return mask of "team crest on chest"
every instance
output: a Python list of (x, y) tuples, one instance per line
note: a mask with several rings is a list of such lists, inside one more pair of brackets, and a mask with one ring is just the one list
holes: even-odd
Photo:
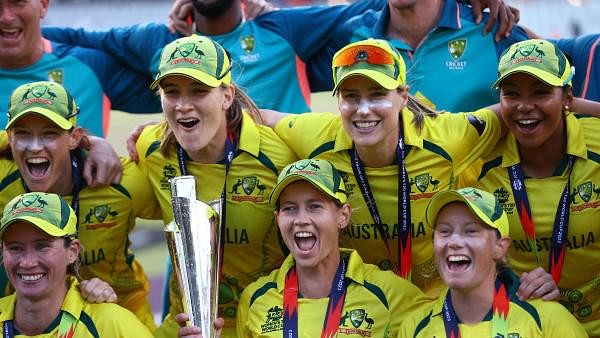
[(467, 60), (461, 60), (467, 48), (467, 39), (463, 38), (459, 39), (455, 39), (450, 41), (447, 46), (449, 54), (452, 59), (446, 61), (446, 67), (450, 70), (464, 70), (467, 66)]
[(237, 178), (235, 182), (228, 191), (231, 196), (230, 198), (234, 201), (242, 201), (261, 202), (265, 200), (265, 191), (267, 187), (262, 183), (258, 177), (253, 175), (247, 176), (241, 178)]
[(360, 308), (358, 309), (353, 309), (349, 311), (346, 311), (340, 319), (340, 323), (338, 332), (342, 334), (350, 335), (357, 334), (364, 337), (370, 337), (372, 334), (371, 330), (375, 322), (373, 318), (369, 317), (368, 312), (364, 309)]
[(239, 56), (240, 61), (244, 63), (253, 63), (259, 61), (260, 57), (260, 53), (255, 51), (256, 45), (255, 35), (249, 35), (243, 36), (240, 40), (240, 46), (245, 53)]
[(111, 208), (107, 203), (102, 205), (98, 205), (91, 208), (89, 210), (86, 214), (82, 223), (88, 230), (92, 230), (102, 228), (110, 228), (116, 225), (117, 223), (116, 219), (119, 213)]
[(596, 186), (594, 182), (588, 181), (578, 185), (570, 191), (571, 212), (578, 212), (587, 209), (600, 207), (600, 186)]
[[(409, 181), (411, 195), (410, 198), (412, 200), (416, 200), (424, 198), (429, 198), (437, 191), (439, 187), (440, 181), (436, 179), (428, 173), (424, 173), (410, 178)], [(413, 184), (418, 191), (416, 194), (413, 194)]]
[(249, 35), (241, 38), (240, 42), (242, 48), (247, 54), (253, 52), (255, 47), (255, 39), (253, 35)]
[(48, 81), (51, 82), (57, 83), (62, 85), (64, 80), (64, 74), (63, 69), (54, 69), (48, 72)]

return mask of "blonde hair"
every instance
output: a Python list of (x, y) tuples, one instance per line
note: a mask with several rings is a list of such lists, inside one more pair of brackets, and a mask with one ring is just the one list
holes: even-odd
[[(258, 124), (262, 124), (262, 119), (258, 108), (251, 98), (241, 89), (232, 83), (230, 85), (222, 84), (221, 87), (233, 86), (235, 91), (235, 92), (232, 104), (226, 112), (227, 128), (228, 131), (235, 134), (239, 134), (241, 127), (243, 116), (242, 111), (244, 111), (252, 117), (253, 121)], [(162, 155), (167, 156), (169, 152), (175, 145), (177, 141), (173, 132), (169, 127), (167, 123), (165, 123), (164, 135), (161, 144), (160, 151)]]

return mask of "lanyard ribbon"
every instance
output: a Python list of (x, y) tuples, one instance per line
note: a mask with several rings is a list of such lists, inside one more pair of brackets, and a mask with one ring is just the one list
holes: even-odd
[(397, 264), (394, 264), (394, 260), (387, 237), (383, 229), (382, 220), (377, 208), (376, 202), (372, 193), (364, 167), (355, 149), (349, 150), (353, 172), (375, 225), (384, 243), (390, 261), (393, 265), (393, 270), (403, 278), (409, 279), (411, 271), (411, 235), (410, 191), (409, 180), (405, 164), (406, 151), (403, 139), (402, 125), (399, 129), (398, 144), (396, 150), (396, 156), (398, 164), (398, 218), (397, 222), (399, 227)]
[[(505, 285), (501, 282), (499, 278), (496, 278), (492, 307), (492, 332), (491, 337), (507, 337), (508, 327), (508, 316), (510, 300)], [(459, 338), (461, 337), (456, 314), (452, 304), (451, 293), (452, 292), (448, 291), (445, 298), (442, 309), (443, 315), (444, 326), (447, 338)]]
[[(566, 250), (566, 240), (568, 232), (570, 195), (570, 177), (574, 163), (574, 156), (568, 156), (568, 179), (560, 198), (555, 218), (552, 234), (552, 238), (548, 265), (548, 269), (554, 280), (558, 285), (560, 280), (563, 267)], [(535, 227), (524, 181), (524, 174), (520, 164), (509, 166), (508, 170), (512, 191), (514, 196), (520, 221), (538, 265), (540, 264), (539, 253), (537, 247), (535, 235)]]
[[(61, 311), (62, 314), (57, 333), (56, 338), (73, 338), (75, 329), (77, 325), (78, 321), (73, 315), (65, 311)], [(14, 329), (14, 324), (13, 320), (8, 320), (3, 322), (3, 338), (15, 338)]]
[[(228, 132), (227, 135), (225, 145), (225, 178), (222, 191), (220, 198), (220, 208), (221, 206), (220, 222), (221, 226), (220, 233), (219, 254), (220, 252), (219, 276), (222, 276), (222, 271), (224, 259), (225, 234), (226, 222), (226, 202), (227, 178), (237, 147), (239, 139), (235, 134)], [(189, 175), (187, 169), (186, 162), (189, 158), (182, 147), (178, 143), (177, 148), (177, 154), (180, 171), (182, 175)]]
[[(335, 337), (339, 327), (344, 302), (346, 293), (346, 282), (345, 278), (346, 262), (341, 257), (331, 288), (327, 310), (324, 321), (321, 338), (326, 338)], [(298, 338), (298, 295), (299, 291), (297, 273), (294, 265), (289, 271), (286, 277), (285, 282), (283, 302), (284, 311), (283, 320), (283, 338)]]

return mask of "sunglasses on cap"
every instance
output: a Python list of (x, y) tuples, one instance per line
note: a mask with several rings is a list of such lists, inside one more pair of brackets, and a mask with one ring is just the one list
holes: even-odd
[(332, 64), (333, 67), (349, 66), (359, 62), (365, 62), (376, 65), (393, 65), (395, 61), (393, 55), (381, 48), (376, 46), (366, 45), (357, 45), (349, 48), (341, 52), (333, 59)]

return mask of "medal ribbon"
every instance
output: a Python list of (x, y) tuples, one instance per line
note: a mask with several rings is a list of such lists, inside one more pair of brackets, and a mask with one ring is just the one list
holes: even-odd
[[(74, 336), (75, 327), (77, 326), (78, 321), (73, 315), (68, 312), (61, 310), (62, 314), (57, 333), (56, 338), (73, 338)], [(3, 323), (3, 338), (14, 338), (14, 324), (13, 320), (8, 320)]]
[[(239, 141), (239, 137), (233, 133), (228, 131), (225, 144), (225, 178), (222, 191), (220, 198), (220, 208), (221, 206), (220, 222), (221, 226), (220, 233), (219, 253), (221, 258), (219, 264), (219, 276), (222, 276), (222, 271), (224, 259), (225, 234), (226, 222), (226, 202), (227, 178)], [(189, 158), (182, 147), (178, 143), (177, 148), (177, 152), (179, 168), (182, 175), (189, 175), (186, 164), (186, 162)]]
[[(501, 282), (499, 278), (496, 278), (495, 285), (492, 307), (492, 328), (491, 337), (507, 337), (508, 327), (508, 316), (510, 300), (505, 285)], [(452, 292), (448, 291), (445, 298), (442, 309), (444, 326), (447, 338), (459, 338), (461, 337), (456, 314), (452, 304), (451, 293)]]
[(362, 194), (377, 229), (384, 243), (389, 259), (393, 266), (393, 270), (403, 278), (409, 279), (411, 271), (411, 236), (410, 191), (409, 180), (405, 164), (406, 151), (403, 139), (402, 125), (399, 129), (398, 144), (396, 150), (396, 155), (398, 163), (398, 218), (397, 222), (399, 226), (397, 265), (395, 264), (388, 240), (383, 229), (383, 223), (380, 215), (377, 209), (376, 202), (372, 193), (364, 167), (355, 149), (349, 150), (353, 172), (356, 178)]
[[(327, 310), (324, 321), (321, 338), (328, 338), (335, 337), (339, 327), (344, 302), (346, 293), (346, 282), (345, 278), (346, 266), (346, 262), (341, 257), (331, 288)], [(299, 291), (297, 274), (295, 266), (291, 268), (286, 276), (285, 283), (283, 301), (284, 312), (283, 315), (283, 338), (298, 338), (298, 295)]]
[[(568, 232), (570, 196), (570, 177), (574, 163), (574, 156), (568, 156), (568, 179), (560, 198), (555, 218), (552, 234), (552, 238), (548, 265), (548, 269), (554, 280), (558, 284), (560, 280), (566, 252), (566, 240)], [(537, 247), (535, 233), (535, 227), (524, 181), (524, 174), (520, 164), (509, 166), (508, 170), (511, 186), (518, 212), (520, 221), (538, 265), (540, 265), (539, 253)]]

